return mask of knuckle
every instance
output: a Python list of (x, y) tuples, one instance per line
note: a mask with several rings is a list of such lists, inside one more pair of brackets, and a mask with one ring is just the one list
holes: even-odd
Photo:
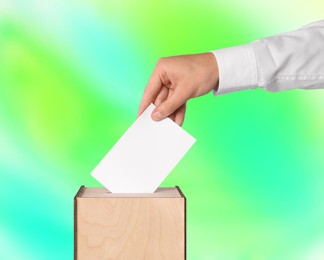
[(175, 109), (175, 108), (174, 104), (169, 101), (170, 102), (166, 102), (161, 106), (160, 110), (161, 114), (163, 114), (165, 116), (169, 116)]
[(163, 57), (162, 57), (158, 59), (156, 63), (156, 67), (160, 67), (163, 66), (166, 62), (167, 58)]

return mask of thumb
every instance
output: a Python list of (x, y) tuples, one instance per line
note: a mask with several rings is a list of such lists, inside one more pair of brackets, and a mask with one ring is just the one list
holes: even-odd
[(189, 98), (189, 96), (184, 95), (180, 95), (176, 90), (172, 95), (154, 109), (151, 116), (154, 121), (159, 121), (167, 117), (172, 114), (186, 102)]

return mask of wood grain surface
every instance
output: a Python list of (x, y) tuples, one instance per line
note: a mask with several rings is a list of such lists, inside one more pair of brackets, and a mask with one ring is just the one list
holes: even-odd
[(185, 259), (185, 197), (171, 198), (147, 197), (135, 198), (137, 197), (106, 198), (88, 198), (76, 197), (75, 224), (75, 259), (80, 260), (141, 260), (145, 259), (152, 260), (181, 260)]

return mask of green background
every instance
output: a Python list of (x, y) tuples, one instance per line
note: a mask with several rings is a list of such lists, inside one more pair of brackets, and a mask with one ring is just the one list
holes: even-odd
[[(0, 259), (9, 260), (23, 259), (42, 260), (73, 259), (73, 198), (80, 185), (100, 186), (91, 176), (90, 172), (130, 125), (134, 122), (143, 90), (158, 58), (165, 56), (204, 52), (246, 43), (275, 34), (296, 29), (306, 24), (323, 18), (324, 5), (322, 0), (259, 1), (255, 0), (222, 1), (146, 0), (100, 1), (33, 0), (0, 0)], [(184, 128), (196, 138), (197, 142), (164, 182), (163, 186), (179, 185), (187, 197), (188, 231), (187, 246), (188, 260), (324, 260), (324, 90), (294, 90), (274, 94), (259, 89), (239, 92), (216, 97), (211, 94), (189, 101)]]

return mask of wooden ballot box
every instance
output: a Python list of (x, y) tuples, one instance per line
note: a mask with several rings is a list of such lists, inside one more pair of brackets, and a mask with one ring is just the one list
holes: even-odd
[(82, 186), (76, 195), (74, 201), (74, 260), (116, 260), (181, 260), (186, 259), (186, 199), (181, 191), (179, 187), (169, 188), (159, 188), (153, 193), (133, 194), (117, 193), (110, 193), (106, 188), (87, 188)]

